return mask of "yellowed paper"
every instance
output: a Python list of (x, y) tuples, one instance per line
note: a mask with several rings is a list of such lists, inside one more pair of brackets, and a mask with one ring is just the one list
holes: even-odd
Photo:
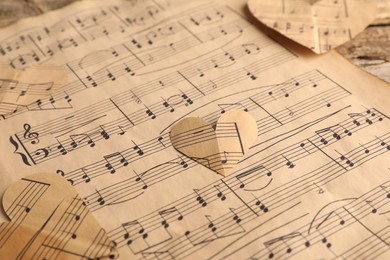
[(53, 174), (36, 174), (22, 179), (11, 185), (4, 194), (2, 200), (3, 209), (10, 219), (9, 223), (0, 223), (0, 256), (5, 259), (33, 259), (37, 258), (74, 259), (86, 258), (91, 259), (111, 259), (116, 258), (117, 254), (114, 243), (110, 240), (105, 232), (86, 207), (74, 188), (61, 177)]
[(260, 21), (269, 27), (277, 31), (287, 37), (310, 49), (316, 53), (324, 53), (350, 40), (363, 30), (375, 19), (377, 12), (375, 6), (363, 0), (318, 0), (314, 1), (308, 0), (248, 0), (248, 6), (253, 15)]
[(226, 177), (231, 173), (234, 167), (242, 158), (247, 152), (249, 148), (257, 138), (258, 132), (256, 122), (248, 113), (240, 110), (230, 110), (222, 115), (218, 120), (215, 129), (206, 121), (202, 120), (201, 118), (191, 117), (183, 119), (173, 126), (170, 133), (170, 137), (173, 147), (190, 158), (212, 170)]
[[(320, 56), (290, 42), (270, 39), (248, 20), (245, 1), (186, 1), (178, 0), (114, 1), (80, 1), (60, 10), (20, 22), (0, 31), (0, 61), (5, 65), (22, 53), (38, 53), (40, 64), (53, 64), (67, 68), (68, 81), (59, 92), (41, 100), (41, 107), (47, 108), (54, 100), (55, 107), (41, 109), (37, 106), (21, 107), (15, 112), (2, 117), (0, 121), (0, 193), (17, 180), (39, 172), (56, 173), (73, 185), (88, 208), (117, 246), (120, 259), (389, 259), (389, 174), (390, 130), (389, 85), (353, 66), (334, 51)], [(170, 129), (183, 118), (198, 117), (215, 126), (219, 117), (231, 110), (247, 111), (256, 121), (259, 136), (228, 177), (210, 173), (209, 169), (179, 153), (170, 142)], [(34, 59), (29, 59), (25, 67), (38, 65)], [(64, 91), (72, 101), (66, 103)], [(48, 47), (54, 53), (50, 57), (47, 53)], [(9, 219), (3, 213), (2, 222)]]
[(378, 9), (379, 10), (377, 15), (377, 19), (389, 19), (390, 17), (390, 2), (386, 0), (368, 0), (368, 2), (375, 5)]

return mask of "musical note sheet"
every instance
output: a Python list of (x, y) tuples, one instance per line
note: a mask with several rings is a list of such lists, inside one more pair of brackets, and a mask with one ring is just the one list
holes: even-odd
[[(119, 259), (388, 259), (390, 255), (390, 131), (389, 85), (355, 67), (334, 51), (320, 56), (275, 34), (268, 35), (258, 28), (258, 22), (250, 17), (245, 1), (200, 1), (163, 0), (127, 1), (79, 1), (65, 8), (21, 21), (0, 31), (0, 61), (10, 69), (27, 70), (32, 67), (53, 64), (66, 70), (66, 83), (47, 95), (26, 105), (17, 105), (0, 118), (0, 188), (1, 194), (16, 181), (43, 172), (50, 173), (66, 180), (76, 189), (83, 203), (93, 214), (117, 249)], [(258, 136), (240, 161), (226, 178), (174, 149), (170, 140), (170, 131), (177, 122), (188, 117), (198, 117), (215, 126), (219, 117), (234, 109), (250, 114), (256, 121)], [(225, 158), (216, 164), (231, 163), (234, 154), (224, 153)], [(62, 247), (53, 247), (53, 255), (64, 253)], [(2, 213), (0, 222), (9, 222), (7, 215)], [(229, 134), (221, 130), (217, 138)]]
[(7, 223), (0, 223), (0, 255), (5, 258), (12, 259), (80, 259), (80, 256), (91, 259), (113, 259), (117, 257), (115, 245), (109, 238), (78, 195), (74, 188), (64, 179), (59, 176), (48, 173), (40, 173), (22, 179), (11, 185), (4, 194), (2, 204), (11, 221)]
[(54, 65), (41, 65), (21, 70), (10, 68), (7, 66), (0, 66), (0, 116), (6, 116), (7, 114), (11, 114), (20, 107), (27, 106), (42, 98), (50, 96), (53, 93), (58, 91), (60, 87), (66, 84), (67, 76), (67, 71), (62, 67)]
[(256, 120), (250, 114), (245, 111), (239, 110), (230, 110), (220, 116), (214, 129), (209, 122), (197, 117), (188, 117), (180, 121), (171, 128), (170, 135), (172, 146), (177, 150), (193, 160), (226, 177), (230, 174), (237, 163), (244, 157), (248, 150), (256, 140), (258, 135), (258, 129)]
[(316, 53), (324, 53), (350, 40), (363, 30), (376, 18), (378, 10), (375, 5), (364, 0), (264, 0), (248, 0), (248, 6), (253, 15), (263, 23), (271, 28), (314, 51)]

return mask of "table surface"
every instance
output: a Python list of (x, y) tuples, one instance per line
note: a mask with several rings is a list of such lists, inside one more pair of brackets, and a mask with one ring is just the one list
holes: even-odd
[[(375, 21), (354, 39), (337, 48), (337, 51), (353, 63), (363, 69), (390, 83), (390, 12), (388, 17), (384, 17)], [(0, 0), (0, 27), (6, 26), (22, 18), (41, 14), (47, 11), (62, 7), (77, 0)]]

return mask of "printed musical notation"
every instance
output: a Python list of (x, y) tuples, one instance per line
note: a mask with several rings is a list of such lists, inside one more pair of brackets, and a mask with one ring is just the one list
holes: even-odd
[[(313, 58), (283, 42), (278, 43), (254, 27), (242, 11), (245, 1), (198, 1), (162, 0), (128, 1), (113, 0), (108, 4), (94, 1), (82, 1), (65, 8), (0, 31), (0, 61), (11, 69), (28, 69), (37, 64), (49, 69), (51, 63), (66, 69), (67, 82), (47, 93), (44, 85), (27, 87), (34, 82), (0, 81), (0, 93), (10, 93), (21, 102), (25, 96), (42, 91), (46, 94), (27, 103), (9, 104), (1, 118), (0, 193), (22, 176), (24, 185), (13, 205), (4, 209), (13, 222), (0, 225), (0, 252), (14, 232), (42, 205), (41, 198), (54, 191), (47, 181), (31, 182), (30, 173), (49, 172), (75, 188), (80, 196), (73, 198), (64, 212), (54, 214), (63, 217), (60, 228), (52, 230), (61, 237), (59, 246), (49, 239), (35, 247), (38, 256), (56, 256), (80, 238), (77, 225), (90, 210), (102, 226), (92, 238), (94, 246), (79, 255), (94, 255), (101, 245), (109, 252), (116, 246), (119, 259), (272, 259), (296, 257), (333, 259), (386, 258), (390, 255), (388, 233), (390, 186), (389, 182), (390, 122), (387, 100), (390, 93), (387, 85), (358, 71), (334, 53)], [(226, 177), (214, 173), (198, 158), (190, 158), (174, 149), (170, 136), (172, 127), (185, 118), (198, 117), (208, 124), (206, 128), (181, 137), (179, 144), (185, 148), (192, 142), (206, 141), (212, 132), (218, 138), (237, 138), (233, 123), (217, 127), (218, 118), (237, 110), (254, 118), (258, 133), (257, 138), (237, 164)], [(215, 163), (217, 168), (237, 160), (237, 154), (223, 150)], [(4, 223), (7, 217), (0, 215)]]
[(75, 190), (69, 189), (67, 182), (57, 176), (49, 174), (38, 174), (28, 178), (24, 178), (10, 187), (4, 195), (3, 200), (5, 211), (12, 221), (8, 223), (1, 223), (0, 228), (1, 239), (0, 244), (0, 254), (4, 257), (8, 257), (12, 259), (65, 258), (69, 259), (110, 257), (110, 259), (117, 258), (117, 253), (114, 244), (92, 216)]
[(343, 0), (280, 0), (276, 1), (268, 0), (263, 1), (249, 0), (248, 6), (255, 17), (269, 27), (275, 30), (318, 53), (324, 53), (350, 40), (359, 33), (375, 19), (377, 10), (375, 6), (365, 1)]

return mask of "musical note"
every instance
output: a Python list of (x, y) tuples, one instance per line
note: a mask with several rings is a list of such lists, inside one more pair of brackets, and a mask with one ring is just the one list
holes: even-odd
[(142, 175), (146, 174), (144, 173), (143, 173), (140, 175), (139, 176), (135, 170), (132, 171), (135, 173), (136, 177), (135, 181), (137, 182), (141, 182), (143, 185), (142, 184), (142, 189), (145, 190), (149, 187), (148, 186), (145, 182), (142, 177)]
[[(293, 238), (301, 237), (301, 233), (297, 232), (294, 232), (292, 233), (278, 237), (268, 241), (264, 242), (264, 246), (268, 248), (268, 249), (275, 244), (280, 242), (283, 243), (286, 248), (286, 252), (289, 254), (290, 252), (291, 254), (293, 250), (289, 244), (289, 241), (295, 239)], [(273, 258), (274, 256), (274, 254), (272, 250), (270, 250), (269, 258)]]
[(325, 190), (316, 183), (313, 183), (313, 185), (318, 189), (316, 190), (318, 194), (322, 194), (325, 193)]
[(255, 199), (255, 206), (259, 208), (259, 209), (265, 213), (267, 213), (269, 210), (267, 206), (263, 203), (256, 197), (252, 194), (252, 195)]
[(83, 179), (85, 183), (89, 183), (91, 180), (89, 176), (84, 169), (82, 169), (83, 175), (82, 174), (82, 179)]
[(207, 202), (205, 200), (200, 194), (199, 192), (201, 192), (197, 189), (193, 189), (193, 190), (197, 196), (196, 195), (196, 200), (202, 207), (206, 207), (207, 206)]
[(156, 115), (153, 113), (151, 109), (150, 109), (145, 105), (144, 105), (146, 109), (146, 111), (145, 111), (148, 116), (152, 119), (156, 119)]
[(109, 140), (110, 136), (103, 127), (104, 126), (99, 126), (101, 130), (101, 132), (100, 133), (103, 138), (107, 140), (108, 138)]
[[(258, 191), (263, 189), (267, 187), (271, 184), (272, 178), (270, 180), (266, 180), (267, 183), (263, 183), (259, 184), (262, 186), (250, 189), (244, 187), (248, 186), (247, 185), (255, 183), (256, 180), (260, 180), (262, 176), (272, 177), (272, 172), (262, 165), (258, 165), (243, 172), (237, 175), (236, 174), (236, 178), (240, 183), (239, 187), (240, 189), (244, 189), (246, 191)], [(265, 175), (261, 175), (261, 173), (265, 173)]]
[(98, 194), (97, 202), (101, 205), (104, 205), (106, 203), (105, 200), (99, 191), (99, 190), (96, 189), (96, 193)]
[(221, 162), (222, 164), (226, 164), (228, 161), (227, 154), (228, 156), (229, 152), (223, 151), (223, 156)]
[[(76, 187), (83, 195), (82, 202), (94, 211), (109, 233), (109, 239), (97, 235), (95, 241), (113, 240), (124, 258), (231, 259), (304, 258), (308, 255), (316, 255), (320, 258), (358, 258), (360, 252), (367, 249), (362, 258), (386, 258), (389, 253), (374, 248), (387, 245), (376, 237), (385, 238), (388, 213), (387, 157), (390, 143), (388, 110), (382, 101), (387, 91), (383, 83), (364, 76), (331, 52), (330, 56), (313, 58), (297, 49), (293, 51), (262, 33), (242, 17), (236, 7), (218, 0), (212, 3), (129, 0), (92, 6), (88, 3), (77, 3), (53, 14), (42, 24), (42, 18), (33, 18), (19, 28), (3, 29), (0, 35), (9, 35), (0, 40), (0, 55), (8, 67), (26, 68), (39, 64), (43, 71), (54, 62), (64, 65), (68, 82), (59, 84), (52, 80), (33, 82), (0, 80), (0, 92), (12, 91), (14, 99), (27, 104), (7, 104), (0, 102), (2, 130), (12, 145), (1, 150), (4, 154), (0, 162), (8, 170), (23, 175), (46, 168)], [(259, 137), (227, 178), (216, 175), (202, 166), (229, 167), (242, 152), (239, 148), (231, 150), (224, 147), (217, 152), (192, 158), (186, 157), (173, 149), (170, 135), (173, 124), (184, 117), (200, 117), (211, 125), (183, 135), (180, 140), (180, 147), (188, 147), (190, 139), (205, 143), (214, 132), (219, 139), (240, 145), (234, 124), (226, 124), (221, 128), (214, 128), (218, 117), (233, 109), (250, 113), (256, 120)], [(68, 220), (57, 235), (75, 244), (82, 238), (78, 225), (84, 220), (80, 204), (75, 200), (62, 217)], [(304, 23), (280, 22), (270, 23), (276, 28), (300, 34), (315, 30)], [(337, 196), (354, 199), (318, 211), (329, 199), (329, 188)], [(35, 205), (21, 201), (15, 204), (15, 212), (28, 216), (35, 212)], [(322, 28), (316, 32), (329, 37), (343, 34), (342, 30), (333, 31)], [(376, 178), (364, 178), (360, 167), (372, 168)], [(56, 245), (48, 244), (35, 254), (43, 256), (42, 251), (55, 253)], [(299, 9), (286, 2), (285, 11), (299, 13)], [(10, 174), (1, 179), (1, 186), (14, 179)], [(92, 247), (76, 256), (98, 251), (100, 247)], [(27, 102), (32, 92), (45, 94)], [(0, 243), (7, 237), (0, 224)], [(373, 85), (377, 91), (366, 91), (363, 85)], [(363, 227), (356, 232), (359, 221), (374, 233)], [(340, 243), (340, 237), (354, 237)], [(383, 183), (383, 189), (376, 187), (379, 183)], [(323, 5), (336, 5), (332, 1)]]
[[(90, 147), (94, 147), (95, 145), (95, 144), (91, 137), (87, 134), (78, 134), (76, 135), (71, 135), (69, 136), (72, 141), (70, 144), (73, 148), (77, 148), (78, 145), (85, 141), (87, 141), (87, 143)], [(79, 140), (76, 140), (77, 139)]]
[(339, 159), (342, 161), (345, 161), (345, 164), (350, 167), (353, 167), (354, 165), (353, 161), (347, 158), (348, 157), (342, 154), (336, 150), (335, 151), (340, 155)]
[(252, 80), (256, 80), (257, 78), (254, 74), (249, 71), (245, 69), (246, 73), (247, 76)]
[(164, 139), (164, 137), (163, 136), (159, 136), (157, 139), (160, 144), (165, 148), (166, 146), (163, 141)]
[(214, 185), (215, 189), (218, 191), (217, 196), (221, 201), (227, 200), (226, 199), (226, 198), (225, 194), (221, 190), (218, 185)]
[(59, 151), (62, 155), (66, 155), (68, 152), (68, 151), (58, 139), (57, 141), (58, 145), (57, 145), (56, 149), (60, 150)]
[[(148, 236), (148, 234), (140, 223), (136, 220), (135, 220), (133, 221), (132, 221), (124, 223), (121, 225), (122, 227), (125, 231), (124, 237), (127, 241), (128, 246), (129, 245), (133, 243), (133, 241), (132, 236), (137, 233), (141, 234), (143, 239), (146, 239)], [(131, 231), (134, 229), (136, 229), (135, 231)]]
[(366, 200), (366, 203), (372, 208), (371, 212), (374, 214), (377, 213), (377, 209), (372, 205), (372, 201), (368, 200)]
[(282, 155), (281, 156), (285, 159), (286, 163), (285, 163), (287, 167), (291, 169), (295, 167), (295, 164), (289, 160), (286, 156)]
[(244, 110), (242, 111), (248, 112), (249, 110), (246, 106), (241, 103), (233, 103), (231, 104), (218, 104), (218, 107), (219, 105), (221, 112), (219, 113), (223, 114), (225, 113), (227, 108), (232, 109), (238, 108)]

